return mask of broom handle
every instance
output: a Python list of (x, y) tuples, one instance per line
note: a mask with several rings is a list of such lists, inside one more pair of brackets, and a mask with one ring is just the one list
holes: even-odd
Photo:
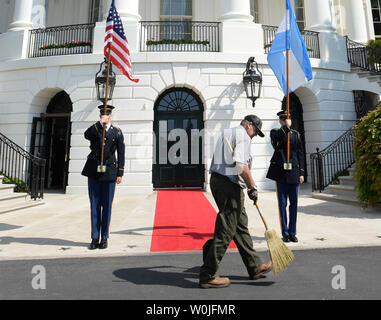
[(231, 145), (228, 139), (226, 138), (228, 137), (225, 137), (225, 141), (233, 157), (234, 151), (235, 150), (233, 150)]
[(257, 203), (255, 203), (255, 205), (262, 220), (265, 226), (266, 231), (269, 229), (267, 224), (266, 221), (261, 213)]
[[(266, 221), (261, 213), (257, 203), (254, 203), (264, 224), (265, 225), (265, 229), (268, 230), (268, 226), (266, 222)], [(233, 157), (234, 150), (233, 150), (229, 141), (225, 136), (225, 141), (232, 154)]]

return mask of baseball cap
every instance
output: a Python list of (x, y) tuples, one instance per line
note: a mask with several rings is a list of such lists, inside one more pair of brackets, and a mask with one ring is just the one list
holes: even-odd
[(262, 122), (260, 118), (255, 115), (248, 115), (243, 119), (252, 123), (256, 128), (260, 137), (264, 137), (265, 136), (263, 132), (261, 130), (262, 126)]

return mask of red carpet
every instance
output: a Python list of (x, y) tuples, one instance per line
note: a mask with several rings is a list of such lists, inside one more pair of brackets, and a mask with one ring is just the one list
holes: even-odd
[[(166, 251), (180, 251), (201, 250), (204, 243), (209, 239), (213, 237), (215, 220), (217, 213), (203, 193), (199, 190), (158, 190), (154, 223), (151, 246), (151, 252)], [(236, 248), (233, 241), (229, 248)]]

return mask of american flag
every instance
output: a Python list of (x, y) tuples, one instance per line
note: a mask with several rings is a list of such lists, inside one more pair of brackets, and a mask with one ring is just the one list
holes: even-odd
[(123, 29), (123, 24), (115, 7), (114, 0), (113, 0), (110, 9), (109, 14), (107, 18), (106, 25), (106, 31), (104, 53), (108, 59), (109, 49), (111, 52), (110, 57), (110, 61), (126, 76), (132, 81), (137, 82), (140, 80), (138, 79), (133, 79), (132, 72), (131, 68), (132, 64), (128, 47), (128, 42)]

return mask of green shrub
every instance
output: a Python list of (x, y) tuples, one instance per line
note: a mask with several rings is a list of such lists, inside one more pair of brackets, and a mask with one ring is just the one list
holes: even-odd
[(16, 184), (16, 187), (14, 188), (14, 192), (28, 192), (29, 188), (27, 184), (26, 183), (22, 181), (17, 178), (13, 178), (13, 181), (10, 179), (6, 177), (4, 177), (3, 180), (3, 184)]
[(369, 65), (376, 64), (381, 64), (381, 40), (369, 40), (366, 47), (367, 52), (368, 56), (368, 61)]
[(158, 41), (152, 40), (147, 40), (146, 43), (147, 46), (152, 45), (171, 44), (177, 45), (184, 44), (194, 44), (209, 45), (209, 41), (188, 40), (183, 39), (173, 40), (175, 39), (164, 39), (160, 40), (156, 40)]
[(381, 104), (376, 109), (363, 118), (359, 125), (356, 126), (355, 143), (354, 148), (356, 163), (357, 186), (356, 188), (359, 192), (359, 199), (363, 205), (363, 207), (367, 207), (369, 205), (374, 206), (381, 198)]

